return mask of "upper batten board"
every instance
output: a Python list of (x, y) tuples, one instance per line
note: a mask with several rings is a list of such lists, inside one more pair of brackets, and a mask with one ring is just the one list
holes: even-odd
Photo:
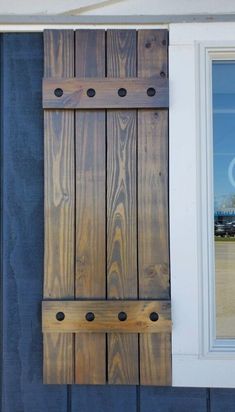
[(168, 87), (168, 80), (160, 78), (130, 78), (122, 79), (124, 78), (85, 79), (81, 78), (59, 79), (53, 78), (43, 80), (43, 108), (66, 109), (82, 109), (115, 108), (167, 108), (169, 104)]
[(45, 65), (43, 92), (45, 147), (45, 263), (43, 317), (44, 349), (44, 383), (170, 385), (171, 381), (171, 333), (169, 279), (168, 208), (168, 63), (167, 58), (168, 34), (166, 30), (128, 30), (99, 30), (57, 31), (49, 30), (44, 33)]

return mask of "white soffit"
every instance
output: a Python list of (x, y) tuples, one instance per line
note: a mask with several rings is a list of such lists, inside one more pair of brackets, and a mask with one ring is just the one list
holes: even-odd
[(90, 0), (40, 0), (40, 2), (32, 2), (32, 0), (0, 0), (0, 5), (1, 15), (26, 15), (30, 16), (35, 15), (68, 15), (72, 16), (87, 15), (95, 15), (99, 16), (110, 15), (136, 16), (167, 15), (175, 15), (226, 14), (235, 13), (235, 4), (234, 0), (189, 0), (181, 0), (177, 1), (173, 0)]

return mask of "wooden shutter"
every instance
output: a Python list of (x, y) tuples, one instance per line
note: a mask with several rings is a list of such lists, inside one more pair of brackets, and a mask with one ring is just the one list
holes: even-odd
[(171, 385), (171, 328), (168, 223), (168, 66), (167, 58), (168, 36), (167, 30), (77, 30), (45, 30), (44, 35), (44, 70), (43, 93), (45, 152), (45, 234), (44, 299), (42, 306), (42, 323), (44, 342), (44, 383)]

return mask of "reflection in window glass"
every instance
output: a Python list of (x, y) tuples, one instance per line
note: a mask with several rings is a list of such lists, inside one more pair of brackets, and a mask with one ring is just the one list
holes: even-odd
[(216, 338), (235, 338), (235, 61), (214, 61), (212, 65), (213, 107), (213, 159), (214, 181), (214, 222), (215, 244), (215, 264), (216, 286)]

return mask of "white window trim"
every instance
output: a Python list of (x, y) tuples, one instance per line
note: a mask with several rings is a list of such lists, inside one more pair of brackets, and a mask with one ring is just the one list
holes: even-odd
[(173, 386), (235, 387), (235, 357), (234, 342), (214, 340), (215, 329), (214, 320), (215, 311), (214, 292), (214, 248), (212, 224), (213, 210), (211, 163), (212, 159), (211, 146), (212, 137), (211, 94), (211, 59), (235, 58), (235, 24), (227, 23), (217, 23), (209, 25), (191, 24), (170, 25), (170, 48), (169, 52), (170, 86), (170, 228), (173, 335)]
[[(212, 115), (212, 61), (221, 60), (235, 60), (235, 44), (230, 44), (227, 42), (222, 46), (218, 47), (216, 43), (200, 43), (198, 49), (199, 69), (198, 88), (201, 93), (198, 98), (199, 108), (199, 138), (200, 142), (199, 153), (201, 174), (198, 188), (201, 202), (198, 211), (198, 218), (202, 225), (201, 236), (201, 242), (202, 248), (201, 257), (202, 261), (199, 291), (199, 307), (201, 312), (200, 316), (202, 320), (201, 334), (202, 356), (210, 358), (229, 357), (235, 357), (235, 339), (216, 339), (216, 312), (215, 291), (214, 232), (214, 213), (213, 178), (212, 174), (213, 168), (213, 138)], [(204, 172), (205, 170), (206, 176), (204, 177)]]

